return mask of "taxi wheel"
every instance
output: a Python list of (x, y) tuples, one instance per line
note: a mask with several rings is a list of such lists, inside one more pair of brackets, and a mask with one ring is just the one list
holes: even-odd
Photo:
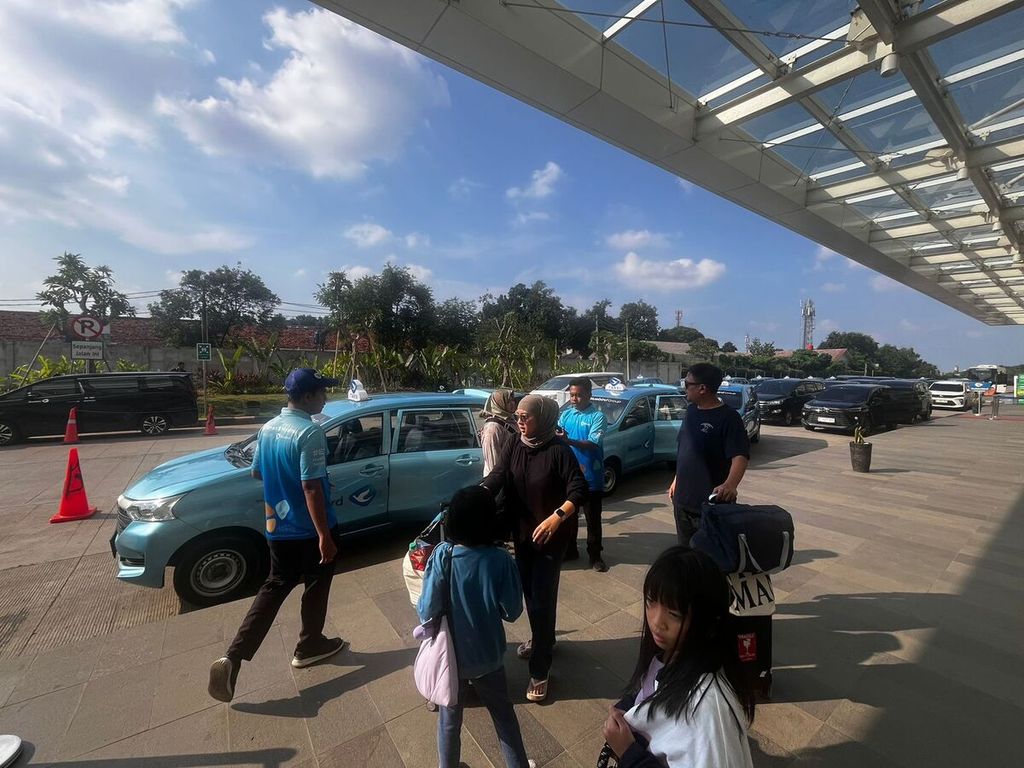
[(613, 459), (606, 461), (604, 468), (603, 481), (604, 485), (603, 490), (603, 494), (607, 496), (613, 493), (618, 486), (621, 471), (618, 462)]
[(173, 579), (175, 591), (184, 603), (204, 607), (231, 601), (250, 594), (263, 582), (269, 569), (265, 544), (245, 534), (229, 535), (208, 536), (187, 546), (176, 562)]
[(0, 447), (15, 443), (20, 439), (20, 435), (15, 425), (8, 421), (0, 420)]
[(168, 428), (168, 423), (166, 418), (160, 414), (148, 414), (141, 419), (139, 423), (140, 430), (144, 435), (151, 436), (158, 436), (167, 432)]

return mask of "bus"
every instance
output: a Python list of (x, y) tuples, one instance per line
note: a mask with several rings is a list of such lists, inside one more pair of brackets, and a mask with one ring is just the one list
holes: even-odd
[(966, 369), (963, 376), (969, 381), (972, 391), (984, 392), (994, 388), (997, 394), (1003, 394), (1011, 390), (1008, 384), (1007, 370), (1004, 366), (992, 364), (979, 364)]

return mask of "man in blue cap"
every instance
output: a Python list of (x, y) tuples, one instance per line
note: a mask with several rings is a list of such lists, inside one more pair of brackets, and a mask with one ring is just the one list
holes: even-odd
[(252, 477), (263, 481), (265, 508), (265, 530), (270, 552), (270, 573), (258, 593), (227, 652), (211, 666), (208, 689), (211, 696), (221, 701), (232, 701), (241, 661), (251, 661), (272, 625), (283, 602), (294, 587), (303, 582), (300, 635), (291, 664), (299, 669), (333, 656), (348, 645), (342, 638), (326, 638), (323, 633), (338, 541), (337, 521), (329, 503), (330, 493), (326, 467), (328, 442), (322, 429), (311, 417), (321, 412), (327, 400), (326, 389), (340, 383), (309, 368), (298, 368), (290, 372), (285, 382), (289, 402), (279, 415), (260, 428), (252, 464)]

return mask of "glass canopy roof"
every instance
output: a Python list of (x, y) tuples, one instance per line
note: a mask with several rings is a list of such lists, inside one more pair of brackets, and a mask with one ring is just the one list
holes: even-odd
[(1024, 233), (1024, 0), (477, 0), (396, 0), (381, 4), (357, 0), (316, 0), (320, 4), (541, 108), (989, 324), (1024, 324), (1024, 273), (1020, 256)]
[[(1024, 141), (1006, 151), (990, 154), (1001, 162), (984, 162), (986, 154), (977, 150), (1024, 138), (1024, 9), (1020, 3), (960, 2), (892, 3), (888, 1), (812, 0), (661, 0), (632, 3), (566, 0), (566, 5), (600, 33), (605, 44), (621, 46), (671, 81), (673, 92), (704, 111), (712, 136), (736, 127), (807, 183), (815, 206), (845, 208), (867, 222), (869, 243), (923, 275), (936, 275), (935, 267), (916, 254), (953, 253), (957, 257), (944, 263), (941, 285), (977, 308), (976, 316), (990, 323), (1024, 323), (1024, 272), (1020, 271), (1024, 191)], [(825, 87), (808, 88), (794, 75), (821, 70), (829, 60), (880, 36), (900, 58), (893, 71), (881, 72), (880, 60), (868, 68), (840, 65), (828, 73)], [(766, 110), (753, 101), (786, 74), (796, 86)], [(910, 44), (901, 50), (899, 31), (928, 23), (939, 29), (923, 46), (907, 33)], [(974, 253), (983, 246), (1012, 268), (998, 274)], [(911, 184), (903, 174), (886, 179), (880, 170), (909, 168), (920, 181)], [(586, 10), (599, 10), (622, 18), (587, 16)], [(916, 74), (917, 88), (904, 73), (908, 63)], [(716, 125), (710, 121), (716, 113), (728, 119)]]

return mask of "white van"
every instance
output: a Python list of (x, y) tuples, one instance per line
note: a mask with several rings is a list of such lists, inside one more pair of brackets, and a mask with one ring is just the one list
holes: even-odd
[(625, 383), (625, 375), (621, 372), (598, 371), (559, 375), (548, 380), (529, 393), (546, 396), (555, 400), (560, 406), (568, 401), (568, 390), (570, 382), (576, 378), (587, 378), (591, 380), (595, 389), (605, 387), (614, 377)]
[(944, 380), (933, 382), (930, 386), (933, 408), (939, 408), (965, 410), (973, 408), (978, 397), (977, 392), (971, 390), (968, 382), (963, 380)]

